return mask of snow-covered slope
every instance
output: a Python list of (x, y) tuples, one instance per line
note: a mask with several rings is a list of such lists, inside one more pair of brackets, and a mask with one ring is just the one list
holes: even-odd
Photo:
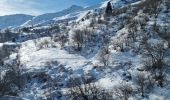
[[(147, 2), (144, 3), (145, 0), (108, 0), (102, 4), (84, 8), (77, 6), (73, 6), (63, 11), (56, 13), (50, 13), (34, 17), (32, 21), (28, 21), (24, 25), (39, 24), (41, 25), (28, 28), (28, 31), (22, 32), (19, 39), (27, 39), (19, 42), (21, 46), (6, 59), (4, 65), (16, 62), (22, 77), (24, 77), (25, 84), (21, 92), (19, 88), (17, 92), (13, 89), (12, 93), (17, 93), (16, 97), (19, 97), (25, 100), (72, 100), (74, 95), (74, 93), (78, 93), (76, 88), (77, 86), (81, 90), (85, 89), (84, 94), (89, 98), (96, 92), (95, 88), (98, 88), (97, 92), (99, 100), (122, 100), (126, 96), (125, 100), (170, 100), (169, 94), (170, 92), (170, 67), (169, 69), (170, 61), (170, 56), (169, 54), (170, 50), (167, 43), (169, 40), (167, 37), (170, 31), (167, 30), (167, 34), (163, 34), (168, 26), (164, 29), (162, 35), (167, 35), (164, 41), (164, 36), (160, 37), (161, 31), (155, 31), (152, 22), (154, 24), (153, 15), (149, 14), (144, 11)], [(166, 54), (162, 59), (164, 61), (162, 67), (164, 67), (163, 73), (165, 73), (165, 80), (161, 78), (158, 81), (155, 77), (154, 73), (159, 74), (159, 68), (153, 71), (145, 67), (154, 67), (151, 60), (155, 59), (156, 63), (159, 63), (159, 56)], [(169, 20), (170, 9), (166, 8), (163, 3), (159, 15), (156, 20), (159, 27), (164, 28), (162, 26), (168, 25)], [(108, 2), (111, 1), (115, 11), (120, 12), (112, 16), (105, 16), (105, 8)], [(99, 91), (106, 91), (106, 94), (111, 94), (111, 99), (101, 99), (102, 95)], [(89, 93), (88, 89), (84, 88), (84, 84), (88, 88), (92, 88)], [(67, 23), (61, 21), (70, 20), (74, 20)], [(78, 49), (80, 41), (82, 46), (80, 50)], [(143, 9), (140, 4), (145, 4)], [(50, 21), (51, 22), (56, 24), (49, 25)], [(154, 59), (152, 59), (151, 55), (155, 55)], [(94, 99), (81, 99), (83, 100), (92, 100)], [(124, 94), (124, 91), (130, 94)], [(90, 85), (94, 85), (94, 87), (90, 87)], [(77, 94), (81, 98), (81, 94)], [(78, 99), (74, 99), (73, 100), (80, 100)]]
[(12, 15), (0, 16), (0, 27), (1, 29), (9, 27), (15, 27), (21, 25), (32, 18), (34, 16), (22, 14), (14, 14), (16, 15)]
[(58, 17), (64, 16), (68, 14), (73, 13), (77, 11), (81, 11), (83, 8), (84, 7), (73, 5), (72, 6), (62, 11), (61, 11), (54, 13), (48, 13), (34, 17), (33, 20), (30, 20), (24, 24), (27, 25), (31, 25), (33, 22), (34, 26), (36, 24), (40, 24), (53, 19), (53, 18)]
[(108, 2), (109, 1), (111, 2), (113, 7), (116, 8), (121, 7), (130, 3), (133, 3), (141, 0), (106, 0), (108, 1), (103, 2), (101, 6), (101, 8), (106, 7), (106, 6)]

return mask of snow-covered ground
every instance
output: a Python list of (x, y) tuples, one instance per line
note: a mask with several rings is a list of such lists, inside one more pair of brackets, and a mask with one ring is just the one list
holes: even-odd
[[(115, 87), (124, 85), (125, 83), (131, 86), (134, 92), (129, 98), (129, 100), (170, 100), (169, 92), (170, 94), (170, 77), (169, 68), (165, 71), (166, 75), (166, 81), (163, 87), (158, 86), (157, 82), (151, 89), (152, 90), (147, 90), (144, 97), (141, 97), (136, 80), (137, 74), (142, 73), (149, 77), (151, 76), (150, 72), (143, 69), (144, 65), (144, 52), (146, 48), (141, 43), (152, 44), (148, 46), (154, 46), (160, 43), (163, 43), (162, 47), (167, 51), (165, 55), (165, 61), (169, 66), (169, 55), (168, 42), (162, 38), (151, 29), (149, 29), (154, 23), (153, 18), (148, 15), (144, 16), (148, 18), (144, 27), (146, 30), (143, 31), (142, 28), (137, 25), (137, 31), (133, 34), (137, 35), (135, 40), (129, 39), (132, 34), (130, 34), (129, 27), (132, 20), (139, 20), (138, 24), (141, 22), (145, 23), (145, 18), (142, 17), (144, 13), (140, 11), (132, 18), (128, 15), (131, 9), (127, 9), (127, 13), (123, 13), (118, 15), (109, 17), (106, 21), (103, 11), (109, 1), (105, 1), (99, 6), (90, 7), (84, 8), (77, 6), (73, 6), (63, 11), (56, 13), (46, 14), (34, 17), (33, 19), (20, 26), (24, 27), (32, 24), (32, 20), (36, 24), (40, 25), (30, 28), (30, 32), (23, 32), (21, 35), (29, 36), (31, 34), (38, 34), (36, 38), (30, 38), (29, 40), (21, 41), (17, 44), (21, 45), (18, 50), (18, 51), (10, 55), (8, 60), (6, 57), (6, 63), (11, 61), (15, 59), (19, 59), (20, 63), (20, 67), (23, 75), (26, 79), (26, 83), (22, 91), (17, 95), (25, 100), (48, 100), (49, 97), (55, 100), (58, 100), (58, 98), (65, 100), (64, 93), (69, 88), (68, 84), (70, 77), (75, 76), (83, 76), (87, 77), (93, 81), (90, 82), (97, 84), (103, 89), (105, 89), (111, 93), (112, 93), (114, 99), (118, 99), (118, 98), (114, 91)], [(74, 40), (75, 29), (79, 29), (82, 33), (87, 29), (90, 34), (86, 33), (91, 36), (89, 40), (85, 40), (81, 51), (78, 51), (76, 47), (77, 46)], [(132, 6), (136, 6), (142, 2), (138, 0), (130, 0), (126, 1), (120, 0), (111, 0), (111, 2), (114, 6), (114, 8), (121, 8), (129, 4)], [(109, 53), (105, 56), (109, 55), (108, 64), (106, 67), (100, 59), (102, 50), (104, 47), (108, 48)], [(169, 23), (164, 23), (164, 20), (170, 18), (165, 13), (161, 12), (157, 19), (158, 23), (161, 27)], [(66, 35), (68, 40), (62, 48), (60, 41), (56, 39), (61, 35)], [(60, 29), (58, 33), (55, 28), (56, 21), (67, 20), (69, 23), (63, 23), (57, 24)], [(104, 42), (107, 37), (110, 42), (106, 43)], [(6, 44), (11, 45), (15, 45), (13, 43), (7, 42)], [(54, 21), (54, 26), (48, 24)], [(0, 44), (1, 49), (5, 43)], [(148, 40), (142, 41), (143, 38), (147, 38)], [(86, 34), (84, 38), (89, 38)], [(41, 37), (42, 34), (48, 34), (46, 35)], [(19, 39), (26, 38), (21, 36)]]

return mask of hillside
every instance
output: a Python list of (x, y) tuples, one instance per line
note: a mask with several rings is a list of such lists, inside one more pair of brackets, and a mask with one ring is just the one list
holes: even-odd
[(73, 5), (72, 6), (62, 11), (54, 13), (49, 13), (37, 16), (33, 18), (33, 20), (26, 22), (26, 25), (29, 25), (34, 24), (34, 25), (43, 23), (47, 21), (53, 20), (53, 18), (59, 17), (69, 14), (79, 11), (80, 11), (84, 8), (79, 6)]
[[(169, 56), (170, 48), (170, 21), (170, 9), (168, 0), (111, 0), (110, 2), (106, 1), (100, 4), (85, 8), (78, 6), (73, 6), (61, 12), (45, 14), (39, 16), (33, 17), (32, 22), (28, 21), (16, 29), (14, 30), (4, 30), (0, 32), (0, 37), (5, 40), (0, 45), (0, 66), (1, 70), (0, 85), (0, 99), (5, 100), (87, 100), (169, 100), (170, 86), (170, 54)], [(8, 34), (15, 34), (12, 38), (8, 38)], [(33, 21), (35, 25), (31, 25)]]

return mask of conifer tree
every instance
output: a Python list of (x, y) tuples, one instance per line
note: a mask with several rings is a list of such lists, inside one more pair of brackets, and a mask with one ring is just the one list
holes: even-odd
[(110, 1), (109, 3), (108, 1), (107, 6), (105, 11), (106, 15), (111, 15), (112, 13), (112, 6)]

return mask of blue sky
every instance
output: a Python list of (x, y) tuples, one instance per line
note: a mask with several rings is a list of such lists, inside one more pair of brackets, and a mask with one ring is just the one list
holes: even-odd
[(45, 13), (54, 12), (56, 12), (62, 10), (71, 6), (72, 5), (76, 5), (83, 6), (83, 7), (97, 4), (105, 0), (0, 0), (0, 16), (4, 15), (17, 14), (21, 14), (19, 13), (26, 14), (37, 15)]

